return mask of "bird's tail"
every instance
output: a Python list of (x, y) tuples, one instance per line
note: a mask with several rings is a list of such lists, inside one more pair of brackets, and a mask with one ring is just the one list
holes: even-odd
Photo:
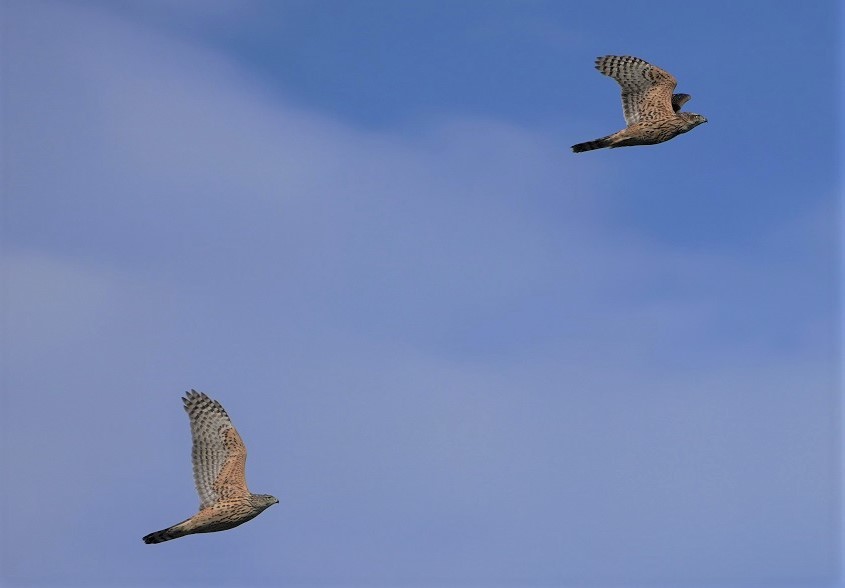
[(180, 525), (174, 525), (174, 526), (149, 534), (143, 537), (144, 544), (156, 544), (178, 538), (189, 534), (180, 528)]
[(612, 146), (611, 145), (610, 136), (606, 136), (595, 140), (577, 144), (572, 146), (573, 153), (578, 153)]

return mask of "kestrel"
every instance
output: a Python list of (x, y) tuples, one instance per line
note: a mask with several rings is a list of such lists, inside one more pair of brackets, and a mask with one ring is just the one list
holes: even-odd
[(192, 457), (195, 485), (200, 498), (199, 512), (190, 518), (170, 527), (143, 537), (143, 541), (148, 544), (159, 543), (191, 534), (227, 530), (247, 522), (278, 501), (273, 495), (251, 494), (247, 487), (245, 477), (246, 447), (220, 403), (209, 398), (206, 394), (192, 390), (183, 397), (184, 408), (189, 417), (193, 442)]
[(623, 112), (627, 127), (611, 135), (572, 146), (573, 152), (577, 153), (596, 149), (655, 144), (667, 141), (708, 121), (703, 115), (680, 111), (680, 107), (692, 97), (687, 94), (672, 94), (677, 82), (671, 74), (636, 57), (610, 55), (597, 58), (595, 67), (603, 74), (612, 77), (621, 85)]

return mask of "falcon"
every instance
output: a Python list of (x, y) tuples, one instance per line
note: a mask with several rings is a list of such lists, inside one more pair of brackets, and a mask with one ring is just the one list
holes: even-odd
[(672, 94), (678, 82), (671, 74), (637, 57), (609, 55), (597, 58), (595, 66), (601, 73), (615, 79), (621, 85), (623, 112), (627, 127), (613, 134), (595, 140), (573, 145), (572, 150), (576, 153), (603, 148), (610, 148), (663, 143), (708, 121), (703, 115), (680, 111), (681, 107), (692, 97), (687, 94)]
[(272, 495), (252, 494), (247, 487), (245, 475), (246, 448), (240, 436), (220, 403), (192, 389), (183, 399), (184, 408), (189, 417), (192, 436), (192, 457), (195, 486), (200, 498), (199, 512), (190, 518), (165, 529), (146, 535), (142, 540), (148, 544), (156, 544), (192, 534), (214, 532), (230, 529), (251, 520), (269, 507), (280, 502)]

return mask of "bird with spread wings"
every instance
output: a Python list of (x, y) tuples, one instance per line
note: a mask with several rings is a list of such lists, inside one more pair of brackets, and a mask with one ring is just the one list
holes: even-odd
[(270, 506), (279, 502), (274, 496), (250, 493), (245, 478), (246, 448), (240, 436), (220, 403), (197, 391), (192, 390), (183, 397), (184, 408), (189, 417), (192, 436), (192, 456), (194, 479), (200, 502), (199, 512), (190, 518), (168, 528), (146, 535), (142, 540), (148, 544), (159, 543), (191, 534), (212, 532), (230, 529), (251, 520)]
[(621, 85), (623, 112), (627, 128), (605, 137), (571, 146), (574, 153), (597, 149), (663, 143), (708, 121), (703, 115), (680, 111), (681, 107), (692, 97), (687, 94), (673, 94), (677, 81), (671, 74), (637, 57), (609, 55), (597, 58), (595, 67), (603, 74), (615, 79)]

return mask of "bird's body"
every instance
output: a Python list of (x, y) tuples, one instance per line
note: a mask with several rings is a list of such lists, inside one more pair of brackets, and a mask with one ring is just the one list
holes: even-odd
[(144, 542), (150, 544), (163, 542), (190, 534), (213, 532), (227, 530), (240, 525), (254, 518), (265, 509), (278, 501), (273, 497), (267, 497), (273, 501), (256, 501), (249, 499), (239, 499), (222, 502), (201, 510), (192, 517), (168, 528), (150, 534), (144, 537)]
[(680, 108), (691, 98), (689, 94), (672, 94), (677, 82), (671, 74), (638, 58), (630, 56), (606, 56), (597, 58), (595, 67), (603, 74), (613, 78), (620, 84), (622, 91), (623, 114), (627, 125), (625, 129), (604, 137), (572, 146), (573, 152), (577, 153), (597, 149), (662, 143), (690, 130), (707, 121), (705, 117), (694, 113), (680, 112)]
[(147, 535), (142, 539), (149, 544), (163, 542), (190, 534), (213, 532), (230, 529), (251, 520), (270, 506), (279, 502), (275, 497), (269, 495), (253, 494), (248, 490), (245, 479), (246, 448), (222, 406), (204, 394), (191, 390), (183, 399), (185, 409), (189, 416), (193, 440), (192, 455), (195, 483), (201, 502), (199, 512), (190, 518), (168, 528)]

